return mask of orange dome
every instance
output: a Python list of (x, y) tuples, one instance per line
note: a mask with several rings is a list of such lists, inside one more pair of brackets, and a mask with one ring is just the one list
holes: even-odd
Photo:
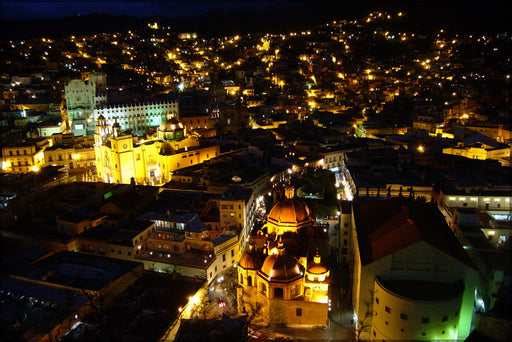
[(281, 200), (277, 202), (271, 210), (267, 218), (268, 221), (276, 225), (284, 224), (289, 225), (295, 225), (299, 226), (312, 221), (310, 217), (310, 211), (307, 205), (303, 202), (296, 198), (287, 198)]
[(278, 280), (276, 281), (283, 280), (288, 281), (297, 279), (303, 276), (303, 267), (296, 258), (291, 255), (287, 254), (275, 254), (273, 255), (269, 255), (265, 260), (261, 269), (261, 272), (271, 281)]
[(239, 262), (239, 266), (243, 268), (244, 269), (255, 270), (259, 269), (262, 265), (265, 259), (265, 255), (262, 254), (262, 253), (251, 250), (244, 253)]
[(314, 274), (317, 275), (324, 274), (328, 272), (327, 268), (322, 265), (323, 264), (319, 264), (312, 262), (311, 261), (308, 265), (308, 273)]

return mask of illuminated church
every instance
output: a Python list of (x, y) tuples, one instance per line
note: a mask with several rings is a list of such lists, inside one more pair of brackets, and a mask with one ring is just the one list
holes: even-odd
[(294, 187), (288, 186), (285, 191), (285, 198), (277, 202), (271, 210), (263, 227), (254, 235), (250, 237), (249, 250), (244, 253), (238, 265), (238, 285), (237, 289), (238, 309), (240, 314), (248, 314), (253, 324), (265, 326), (275, 324), (306, 327), (327, 326), (328, 322), (330, 271), (325, 262), (328, 251), (328, 235), (322, 228), (318, 227), (308, 206), (294, 195)]
[(120, 124), (116, 122), (111, 126), (107, 124), (106, 118), (101, 115), (97, 119), (94, 136), (97, 174), (99, 179), (107, 183), (121, 183), (130, 184), (133, 180), (137, 184), (158, 185), (170, 181), (173, 170), (201, 163), (206, 160), (217, 157), (220, 152), (219, 146), (200, 146), (198, 135), (187, 135), (185, 127), (173, 115), (169, 115), (169, 119), (161, 123), (157, 130), (156, 136), (148, 140), (141, 140), (129, 134), (122, 133)]

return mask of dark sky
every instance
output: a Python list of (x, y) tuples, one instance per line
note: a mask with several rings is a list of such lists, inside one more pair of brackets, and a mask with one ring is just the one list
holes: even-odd
[(87, 14), (95, 12), (116, 15), (126, 15), (139, 17), (152, 16), (177, 17), (188, 17), (203, 14), (214, 9), (247, 9), (251, 10), (264, 9), (272, 9), (305, 4), (307, 0), (210, 0), (150, 0), (146, 1), (136, 0), (91, 1), (61, 0), (48, 1), (40, 0), (25, 1), (1, 0), (0, 11), (2, 19), (20, 19), (53, 18)]

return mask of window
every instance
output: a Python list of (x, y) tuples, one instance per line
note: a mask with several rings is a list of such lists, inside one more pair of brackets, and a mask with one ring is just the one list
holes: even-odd
[(234, 257), (234, 250), (231, 250), (231, 257)]
[(344, 223), (344, 227), (348, 227), (348, 223)]
[(373, 336), (376, 337), (376, 333), (374, 329), (373, 334)]
[(267, 293), (267, 289), (266, 285), (262, 283), (261, 286), (261, 291), (264, 295), (265, 294)]
[(224, 253), (223, 255), (223, 262), (227, 261), (226, 260), (226, 257)]
[(377, 296), (375, 300), (377, 305), (378, 303), (379, 305), (379, 299)]
[(302, 308), (296, 308), (296, 316), (300, 317), (301, 315), (302, 317)]
[(442, 318), (442, 322), (445, 322), (449, 319), (448, 318), (447, 316), (443, 316)]
[(429, 317), (422, 317), (421, 323), (429, 323)]
[(400, 316), (401, 319), (406, 320), (407, 320), (408, 317), (407, 314), (401, 313)]
[(458, 309), (455, 313), (455, 315), (456, 317), (459, 313)]
[(385, 306), (385, 311), (388, 313), (392, 312), (391, 311), (391, 309), (387, 306)]
[(121, 254), (122, 253), (121, 250), (118, 250), (118, 254)]
[(128, 256), (131, 256), (131, 252), (129, 252), (131, 251), (127, 252)]

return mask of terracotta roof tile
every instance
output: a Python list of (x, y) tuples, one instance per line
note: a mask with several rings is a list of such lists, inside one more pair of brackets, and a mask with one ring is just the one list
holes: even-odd
[(433, 204), (420, 204), (410, 199), (401, 197), (395, 197), (368, 202), (359, 203), (354, 206), (354, 211), (358, 241), (362, 264), (366, 265), (415, 243), (419, 241), (424, 241), (469, 266), (475, 267), (460, 243), (446, 223), (443, 216)]

